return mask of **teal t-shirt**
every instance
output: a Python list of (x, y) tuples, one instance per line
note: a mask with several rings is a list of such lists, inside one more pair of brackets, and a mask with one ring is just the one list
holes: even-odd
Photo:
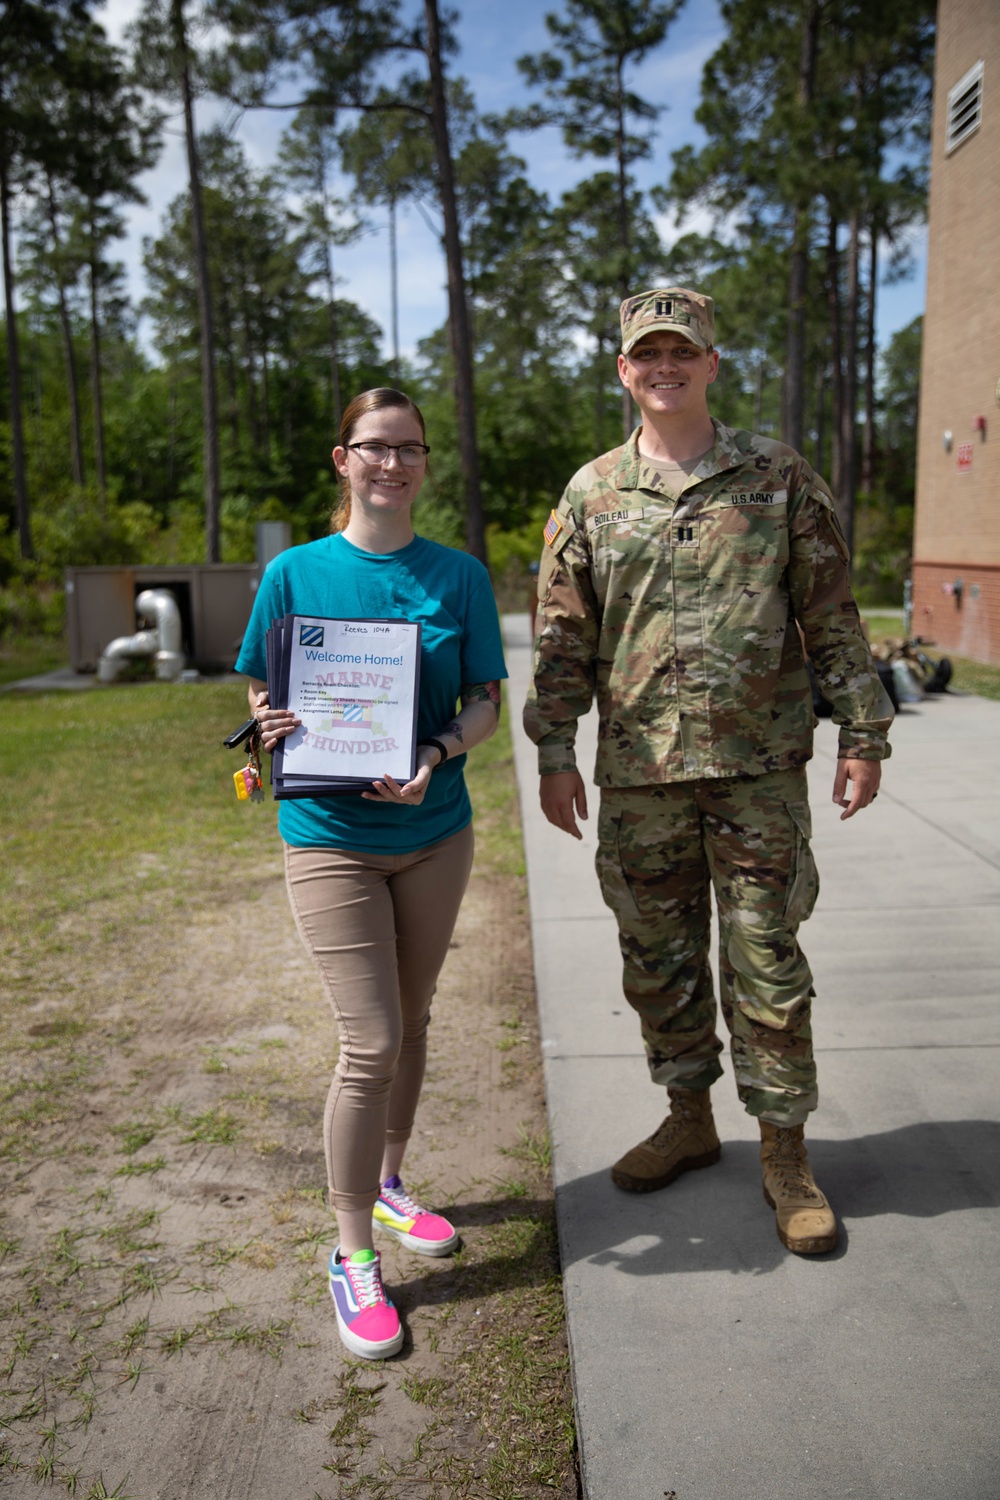
[[(422, 625), (418, 721), (418, 739), (437, 735), (454, 717), (462, 685), (507, 678), (494, 596), (486, 569), (471, 555), (418, 537), (398, 552), (374, 555), (357, 548), (340, 533), (280, 553), (264, 571), (235, 670), (266, 681), (265, 633), (274, 620), (291, 613), (336, 618), (402, 618)], [(469, 823), (472, 813), (463, 775), (465, 755), (455, 756), (433, 772), (423, 803), (410, 808), (374, 803), (356, 795), (281, 801), (278, 824), (282, 838), (294, 847), (335, 847), (374, 853), (409, 853), (451, 836)]]

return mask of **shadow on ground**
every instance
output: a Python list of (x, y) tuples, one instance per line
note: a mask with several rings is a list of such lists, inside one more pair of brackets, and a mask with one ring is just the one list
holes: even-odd
[[(752, 1141), (724, 1142), (722, 1160), (713, 1168), (688, 1174), (661, 1192), (632, 1195), (613, 1187), (606, 1170), (563, 1183), (556, 1189), (560, 1227), (575, 1249), (575, 1259), (612, 1266), (628, 1275), (662, 1275), (723, 1270), (736, 1274), (764, 1275), (785, 1262), (788, 1256), (775, 1235), (773, 1213), (762, 1199), (758, 1147)], [(892, 1131), (845, 1141), (810, 1139), (809, 1151), (815, 1174), (841, 1218), (841, 1240), (835, 1252), (815, 1259), (828, 1261), (848, 1254), (850, 1224), (885, 1215), (924, 1218), (1000, 1206), (1000, 1122), (973, 1120), (917, 1123)]]
[(448, 1217), (459, 1230), (495, 1226), (495, 1232), (479, 1240), (475, 1253), (437, 1260), (413, 1257), (400, 1264), (400, 1270), (412, 1268), (413, 1274), (404, 1280), (397, 1271), (392, 1280), (392, 1297), (401, 1309), (452, 1302), (463, 1303), (484, 1301), (495, 1294), (530, 1290), (551, 1282), (555, 1233), (553, 1203), (524, 1197), (454, 1203), (448, 1207)]

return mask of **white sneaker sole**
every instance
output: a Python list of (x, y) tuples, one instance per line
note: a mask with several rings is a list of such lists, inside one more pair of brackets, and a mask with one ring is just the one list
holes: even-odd
[(330, 1290), (334, 1304), (339, 1336), (342, 1343), (350, 1352), (362, 1358), (376, 1360), (392, 1357), (401, 1350), (404, 1340), (404, 1331), (401, 1326), (397, 1335), (392, 1340), (377, 1342), (363, 1339), (352, 1331), (343, 1319), (331, 1286)]
[(403, 1246), (425, 1256), (438, 1257), (448, 1255), (458, 1246), (460, 1237), (457, 1231), (446, 1241), (432, 1241), (415, 1238), (412, 1234), (389, 1225), (373, 1217), (373, 1228), (390, 1236)]

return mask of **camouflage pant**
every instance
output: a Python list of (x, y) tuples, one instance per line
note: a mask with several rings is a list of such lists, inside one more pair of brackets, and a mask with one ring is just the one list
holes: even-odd
[(710, 886), (714, 886), (720, 925), (720, 980), (722, 1012), (728, 1028), (739, 1096), (750, 1114), (781, 1124), (800, 1124), (818, 1102), (811, 1036), (812, 975), (796, 939), (797, 926), (811, 914), (818, 891), (818, 878), (809, 843), (811, 827), (804, 770), (602, 791), (596, 864), (603, 896), (618, 920), (626, 999), (639, 1014), (652, 1080), (701, 1090), (721, 1076), (713, 983), (709, 964)]

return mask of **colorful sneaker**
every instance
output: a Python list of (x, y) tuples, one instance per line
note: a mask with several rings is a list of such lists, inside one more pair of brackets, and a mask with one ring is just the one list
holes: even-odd
[(382, 1185), (378, 1199), (373, 1209), (373, 1223), (417, 1253), (432, 1256), (443, 1256), (454, 1250), (459, 1241), (459, 1235), (449, 1221), (442, 1216), (426, 1211), (407, 1194), (398, 1176), (393, 1176)]
[(331, 1255), (329, 1265), (329, 1286), (334, 1300), (340, 1339), (347, 1349), (362, 1358), (379, 1359), (393, 1356), (401, 1348), (404, 1337), (398, 1314), (382, 1285), (379, 1252), (363, 1249), (344, 1259), (338, 1246)]

